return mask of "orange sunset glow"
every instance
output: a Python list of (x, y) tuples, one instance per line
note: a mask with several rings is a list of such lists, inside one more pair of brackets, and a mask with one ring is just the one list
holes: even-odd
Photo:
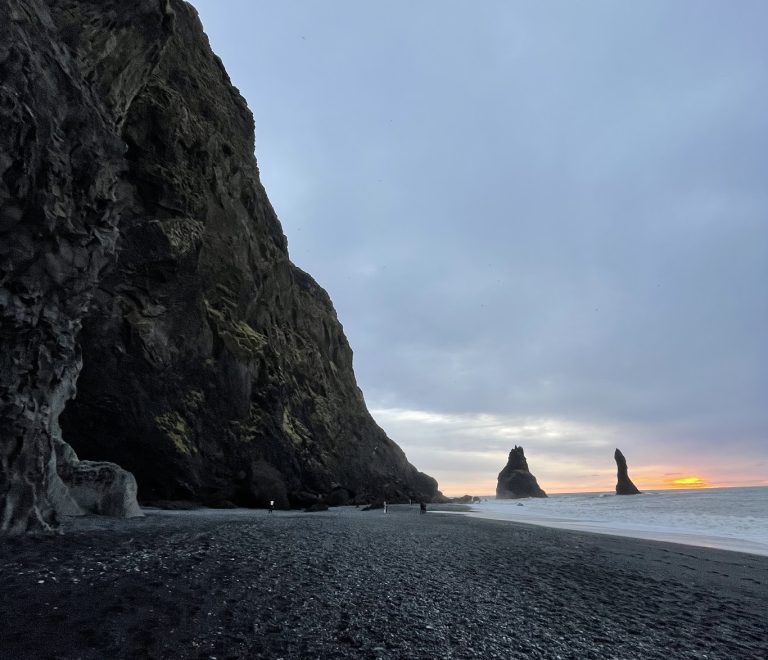
[(684, 476), (686, 477), (677, 478), (666, 482), (666, 485), (671, 488), (705, 488), (710, 486), (705, 480), (700, 477), (694, 476)]
[[(714, 480), (709, 476), (701, 476), (694, 474), (678, 473), (673, 475), (661, 473), (655, 468), (647, 469), (639, 468), (630, 472), (630, 476), (641, 491), (649, 491), (716, 488), (722, 487), (766, 485), (767, 482), (756, 479), (734, 479)], [(539, 483), (548, 494), (556, 494), (586, 492), (608, 492), (613, 491), (616, 481), (615, 471), (607, 470), (576, 480), (558, 480), (555, 472), (542, 465), (537, 474)], [(495, 476), (472, 479), (452, 479), (440, 476), (443, 493), (449, 496), (457, 496), (468, 494), (492, 496), (495, 491), (496, 483)], [(480, 477), (479, 473), (470, 476)]]

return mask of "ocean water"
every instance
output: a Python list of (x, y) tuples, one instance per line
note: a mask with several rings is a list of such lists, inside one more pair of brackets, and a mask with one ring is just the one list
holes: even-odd
[(473, 504), (469, 515), (491, 519), (515, 521), (545, 526), (680, 543), (690, 545), (739, 551), (768, 556), (768, 487), (753, 487), (662, 491), (651, 491), (635, 496), (618, 496), (612, 493), (555, 494), (545, 499), (499, 500), (490, 497), (478, 504)]

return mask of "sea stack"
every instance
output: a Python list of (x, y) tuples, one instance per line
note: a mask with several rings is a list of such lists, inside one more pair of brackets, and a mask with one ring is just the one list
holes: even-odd
[(515, 446), (510, 452), (507, 464), (499, 474), (496, 492), (497, 499), (514, 499), (532, 497), (544, 498), (548, 495), (540, 488), (534, 475), (530, 473), (523, 447)]
[(616, 491), (617, 495), (629, 495), (640, 494), (640, 492), (628, 476), (628, 472), (627, 463), (625, 458), (621, 451), (617, 448), (615, 451), (614, 457), (617, 464), (617, 480)]

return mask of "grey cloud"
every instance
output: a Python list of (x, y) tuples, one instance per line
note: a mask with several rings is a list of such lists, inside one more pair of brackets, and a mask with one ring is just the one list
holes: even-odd
[(768, 447), (768, 302), (764, 282), (768, 281), (768, 53), (763, 34), (768, 4), (745, 0), (736, 11), (720, 2), (571, 3), (489, 2), (291, 3), (197, 0), (211, 42), (255, 112), (259, 164), (268, 193), (283, 222), (293, 259), (329, 290), (354, 349), (357, 377), (372, 407), (571, 419), (579, 423), (617, 427), (636, 441), (716, 452), (726, 445), (759, 460)]

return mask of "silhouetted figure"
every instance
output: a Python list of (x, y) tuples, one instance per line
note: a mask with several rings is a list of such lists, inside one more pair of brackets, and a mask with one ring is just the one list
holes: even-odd
[(385, 514), (388, 513), (388, 505), (386, 501), (384, 501), (383, 504), (383, 509)]
[(427, 508), (426, 503), (422, 502), (420, 504), (420, 514), (424, 514), (427, 512)]
[(268, 509), (268, 513), (273, 513), (274, 509), (274, 500), (270, 500)]

